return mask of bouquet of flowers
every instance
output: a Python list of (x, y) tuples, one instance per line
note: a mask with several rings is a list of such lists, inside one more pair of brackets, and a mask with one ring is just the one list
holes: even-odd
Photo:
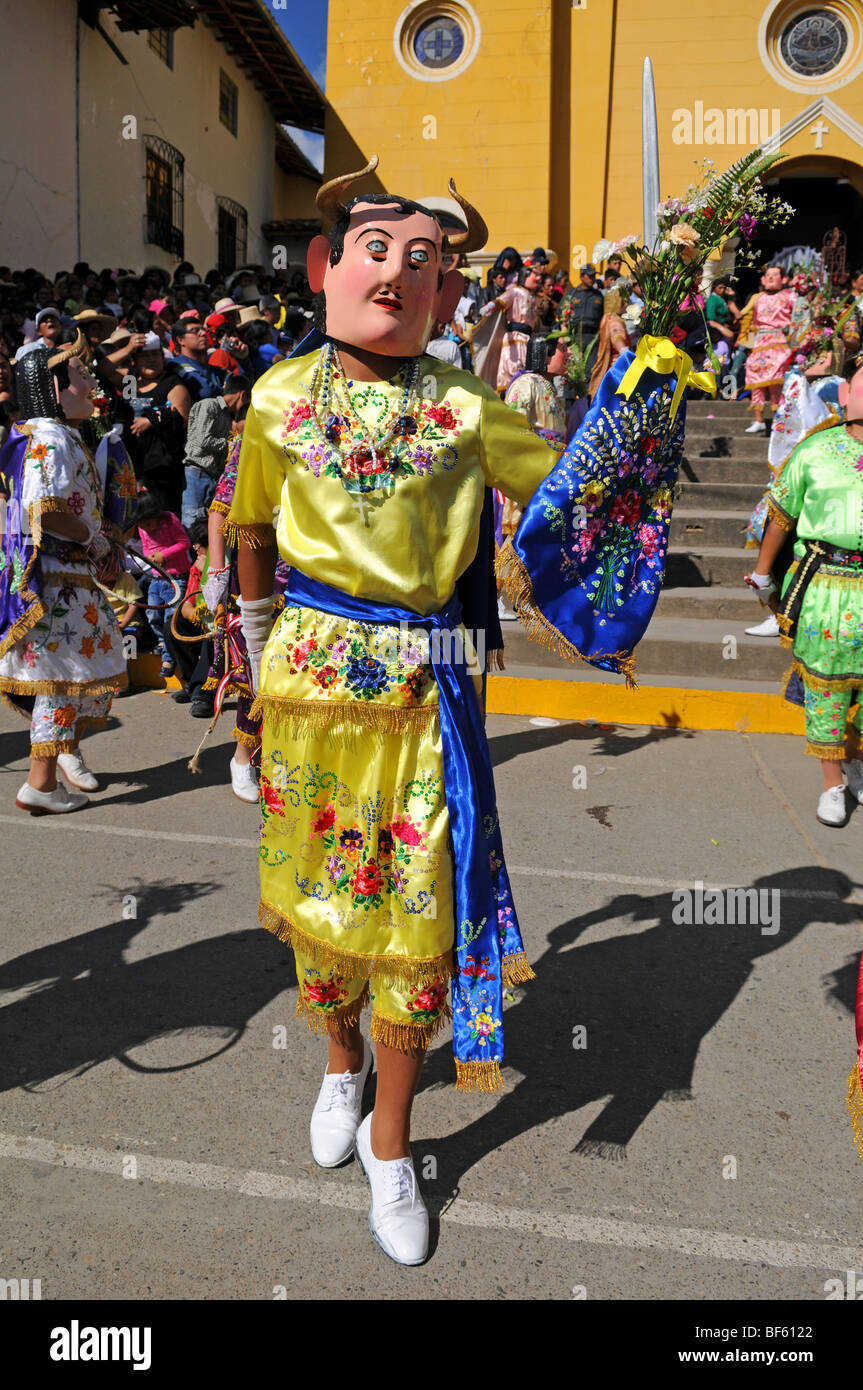
[(560, 336), (566, 340), (570, 349), (570, 354), (566, 370), (567, 378), (573, 388), (576, 397), (583, 397), (587, 395), (590, 377), (590, 369), (588, 365), (589, 356), (598, 337), (597, 333), (584, 347), (579, 341), (575, 341), (563, 330)]
[(742, 264), (754, 264), (757, 256), (752, 243), (759, 227), (775, 227), (787, 221), (795, 210), (766, 191), (761, 181), (770, 166), (782, 156), (780, 152), (766, 154), (758, 150), (748, 153), (722, 174), (713, 174), (713, 160), (704, 160), (700, 179), (689, 187), (682, 198), (671, 197), (657, 206), (658, 235), (648, 248), (635, 234), (611, 243), (600, 242), (594, 249), (595, 257), (607, 246), (599, 260), (617, 252), (628, 264), (626, 273), (639, 284), (644, 304), (644, 333), (659, 337), (668, 336), (676, 323), (682, 301), (697, 292), (706, 264), (730, 238), (740, 237), (743, 243)]
[(738, 235), (748, 248), (759, 224), (776, 225), (791, 215), (792, 209), (766, 193), (760, 179), (779, 155), (754, 151), (719, 176), (708, 172), (682, 198), (665, 200), (657, 209), (658, 235), (650, 248), (634, 235), (594, 247), (594, 260), (607, 259), (613, 249), (628, 261), (626, 275), (637, 281), (644, 301), (643, 332), (635, 352), (625, 351), (605, 374), (583, 423), (526, 508), (516, 536), (506, 542), (498, 555), (497, 575), (529, 635), (571, 661), (581, 660), (634, 681), (634, 648), (648, 626), (662, 583), (677, 476), (684, 448), (686, 383), (715, 394), (713, 373), (693, 373), (691, 360), (670, 338), (685, 302), (694, 305), (706, 260)]

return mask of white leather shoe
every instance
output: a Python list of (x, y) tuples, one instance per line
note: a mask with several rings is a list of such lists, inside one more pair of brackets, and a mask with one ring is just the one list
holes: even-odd
[(745, 434), (762, 434), (766, 432), (766, 426), (763, 421), (753, 421), (745, 430)]
[(96, 791), (100, 788), (96, 777), (87, 766), (79, 749), (68, 753), (61, 753), (58, 757), (58, 764), (66, 780), (72, 787), (85, 791)]
[(829, 788), (822, 793), (818, 803), (817, 818), (823, 824), (830, 826), (843, 826), (848, 819), (844, 786)]
[(407, 1157), (386, 1161), (375, 1158), (371, 1146), (371, 1113), (360, 1124), (356, 1137), (356, 1158), (369, 1181), (371, 1192), (369, 1226), (371, 1233), (384, 1252), (394, 1261), (403, 1265), (418, 1265), (426, 1260), (428, 1252), (428, 1213), (419, 1189), (412, 1159)]
[(766, 637), (775, 637), (779, 635), (779, 625), (775, 614), (771, 613), (763, 622), (755, 626), (746, 628), (745, 631), (748, 635), (752, 635)]
[(255, 770), (251, 764), (244, 765), (236, 763), (233, 756), (230, 763), (231, 784), (234, 795), (245, 802), (258, 804), (259, 799), (259, 790)]
[(70, 792), (59, 780), (55, 789), (49, 792), (40, 791), (27, 782), (20, 788), (15, 803), (17, 807), (34, 815), (69, 813), (89, 804), (89, 797), (79, 792)]
[(863, 802), (863, 760), (855, 759), (844, 764), (846, 776), (846, 782), (848, 789), (861, 805)]
[(354, 1149), (357, 1130), (360, 1120), (363, 1091), (371, 1066), (372, 1059), (370, 1043), (364, 1040), (364, 1060), (360, 1073), (325, 1074), (311, 1118), (310, 1135), (313, 1158), (318, 1165), (325, 1168), (337, 1167), (349, 1158)]

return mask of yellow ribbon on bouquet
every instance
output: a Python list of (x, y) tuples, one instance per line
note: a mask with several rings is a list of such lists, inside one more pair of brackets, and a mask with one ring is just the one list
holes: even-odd
[(676, 348), (669, 338), (644, 335), (637, 344), (634, 359), (623, 376), (616, 393), (629, 398), (645, 371), (649, 369), (660, 375), (676, 374), (677, 382), (671, 405), (670, 420), (674, 420), (686, 386), (689, 385), (715, 395), (717, 390), (716, 381), (713, 371), (692, 371), (692, 358), (680, 349)]

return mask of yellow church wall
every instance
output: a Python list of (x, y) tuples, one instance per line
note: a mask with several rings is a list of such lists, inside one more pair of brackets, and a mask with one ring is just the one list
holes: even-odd
[[(802, 92), (783, 84), (761, 58), (759, 29), (774, 3), (723, 0), (721, 7), (697, 7), (685, 0), (533, 0), (471, 0), (483, 33), (478, 54), (462, 74), (445, 81), (423, 81), (409, 76), (394, 55), (393, 38), (404, 0), (383, 0), (370, 12), (366, 0), (329, 0), (327, 95), (333, 106), (327, 129), (325, 177), (357, 166), (374, 151), (381, 155), (381, 185), (415, 196), (441, 191), (450, 172), (481, 210), (490, 228), (490, 251), (512, 242), (524, 252), (539, 243), (553, 246), (565, 264), (580, 264), (601, 234), (616, 238), (642, 229), (641, 87), (643, 58), (650, 55), (655, 72), (662, 196), (683, 193), (705, 157), (723, 169), (772, 130), (775, 110), (780, 129), (820, 98), (829, 97), (852, 128), (844, 131), (829, 110), (822, 116), (826, 131), (812, 133), (817, 113), (782, 144), (787, 156), (775, 173), (823, 172), (848, 177), (863, 193), (863, 74), (831, 91), (829, 80), (812, 83)], [(709, 142), (708, 109), (763, 112), (758, 140), (726, 127), (722, 143)], [(689, 112), (693, 126), (690, 143), (675, 141), (684, 130), (680, 112)], [(701, 103), (703, 143), (697, 143), (697, 103)]]
[(551, 0), (506, 0), (474, 4), (482, 32), (480, 49), (464, 73), (445, 81), (429, 82), (410, 76), (396, 59), (392, 40), (404, 0), (383, 0), (371, 10), (365, 0), (329, 0), (327, 96), (334, 110), (328, 118), (325, 145), (325, 179), (356, 166), (351, 158), (379, 153), (381, 185), (411, 197), (444, 193), (450, 175), (464, 194), (480, 208), (491, 230), (491, 247), (508, 242), (531, 247), (547, 236), (549, 193), (549, 134), (551, 95), (548, 70), (552, 13)]
[[(820, 97), (829, 96), (852, 120), (863, 124), (863, 75), (832, 92), (824, 82), (807, 92), (792, 91), (773, 76), (760, 57), (758, 38), (763, 13), (771, 6), (746, 4), (744, 0), (725, 0), (720, 10), (697, 9), (676, 0), (658, 0), (647, 10), (636, 0), (618, 0), (613, 112), (611, 124), (607, 213), (602, 227), (593, 204), (576, 223), (574, 239), (592, 243), (600, 234), (616, 237), (641, 229), (641, 75), (645, 54), (651, 56), (656, 84), (662, 196), (682, 193), (698, 171), (701, 159), (711, 158), (720, 170), (752, 148), (751, 140), (726, 139), (740, 132), (729, 128), (728, 108), (763, 111), (764, 131), (772, 129), (774, 110), (778, 110), (780, 129)], [(863, 148), (828, 116), (823, 119), (830, 131), (821, 134), (822, 149), (815, 149), (819, 134), (809, 131), (817, 116), (781, 146), (789, 157), (807, 156), (810, 173), (824, 167), (826, 158), (844, 159), (863, 171)], [(712, 107), (723, 111), (726, 143), (675, 143), (674, 132), (683, 133), (683, 123), (674, 113), (687, 109), (693, 115), (693, 137), (697, 136), (696, 102), (702, 103), (702, 115)], [(572, 11), (574, 52), (579, 24), (588, 12)], [(784, 162), (776, 166), (777, 177), (783, 173)]]

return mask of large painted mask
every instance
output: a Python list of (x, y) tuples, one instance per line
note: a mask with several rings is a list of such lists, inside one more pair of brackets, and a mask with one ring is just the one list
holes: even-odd
[(459, 195), (451, 179), (448, 187), (466, 215), (467, 231), (443, 233), (435, 215), (421, 205), (394, 194), (360, 195), (345, 205), (342, 199), (347, 186), (376, 169), (378, 158), (374, 155), (365, 169), (327, 182), (317, 194), (318, 207), (334, 221), (329, 237), (319, 235), (312, 240), (308, 253), (308, 278), (312, 291), (324, 293), (327, 336), (341, 342), (388, 356), (407, 357), (419, 355), (427, 344), (436, 320), (449, 321), (464, 289), (464, 279), (456, 269), (444, 270), (441, 257), (482, 248), (487, 240), (487, 228), (476, 210)]

